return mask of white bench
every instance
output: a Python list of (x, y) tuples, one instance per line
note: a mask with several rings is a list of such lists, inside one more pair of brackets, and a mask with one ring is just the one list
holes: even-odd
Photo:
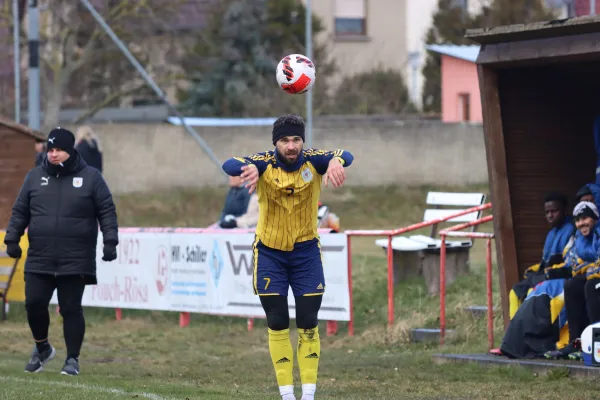
[[(429, 294), (436, 294), (439, 290), (439, 251), (441, 247), (441, 240), (437, 238), (438, 224), (431, 224), (430, 237), (422, 234), (392, 237), (392, 246), (394, 258), (394, 282), (396, 283), (411, 276), (424, 276), (428, 289)], [(447, 217), (470, 208), (484, 204), (486, 197), (483, 193), (463, 193), (429, 192), (426, 199), (427, 206), (434, 206), (425, 210), (422, 222), (428, 222)], [(461, 240), (446, 240), (447, 254), (447, 283), (451, 283), (457, 275), (468, 273), (469, 250), (473, 244), (471, 238), (465, 238)], [(482, 217), (482, 211), (477, 211), (453, 218), (447, 221), (452, 224), (456, 224), (474, 221)], [(382, 248), (387, 252), (388, 238), (375, 240), (376, 245)], [(475, 231), (474, 226), (463, 231)]]
[[(429, 222), (437, 219), (446, 217), (469, 208), (484, 204), (486, 196), (481, 193), (458, 193), (436, 192), (429, 192), (426, 199), (427, 206), (435, 206), (438, 208), (430, 209), (426, 209), (424, 213), (423, 222)], [(437, 231), (437, 224), (433, 224), (430, 236), (421, 235), (399, 236), (392, 238), (392, 248), (394, 251), (405, 252), (416, 251), (428, 249), (440, 249), (442, 240), (435, 238)], [(477, 212), (473, 212), (447, 220), (451, 223), (458, 223), (471, 222), (481, 218), (482, 211)], [(472, 239), (466, 238), (462, 240), (446, 240), (446, 247), (472, 247)], [(388, 238), (375, 240), (377, 245), (387, 250)], [(461, 207), (463, 208), (440, 209), (441, 206), (452, 207)], [(474, 227), (464, 231), (473, 231)]]

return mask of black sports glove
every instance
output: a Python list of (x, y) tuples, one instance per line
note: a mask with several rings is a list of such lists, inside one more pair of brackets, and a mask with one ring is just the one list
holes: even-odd
[[(563, 258), (562, 254), (553, 254), (550, 258), (547, 263), (547, 266), (550, 267), (554, 265), (560, 264), (564, 262), (564, 258)], [(539, 269), (543, 269), (542, 267)]]
[(558, 268), (547, 268), (545, 271), (546, 278), (549, 280), (556, 279), (568, 279), (572, 277), (572, 271), (570, 267), (562, 267)]
[(235, 219), (231, 219), (233, 220), (223, 221), (221, 222), (220, 227), (224, 229), (232, 229), (237, 228), (237, 223)]
[(108, 244), (104, 244), (102, 260), (108, 262), (115, 260), (117, 257), (116, 246), (111, 243), (110, 244), (106, 243)]
[(221, 228), (226, 229), (232, 229), (237, 227), (237, 223), (234, 215), (229, 214), (225, 216), (219, 225)]
[(22, 251), (18, 243), (8, 243), (6, 253), (7, 253), (9, 257), (17, 259), (22, 257)]

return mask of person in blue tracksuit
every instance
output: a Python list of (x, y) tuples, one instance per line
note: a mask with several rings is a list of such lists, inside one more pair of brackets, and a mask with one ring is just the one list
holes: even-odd
[(597, 152), (596, 173), (596, 177), (595, 184), (600, 186), (600, 115), (598, 115), (594, 121), (593, 127), (593, 131), (595, 147)]
[[(492, 354), (502, 355), (512, 358), (530, 358), (543, 357), (552, 359), (557, 358), (572, 358), (576, 356), (577, 349), (575, 343), (585, 326), (585, 314), (584, 298), (586, 279), (594, 278), (593, 274), (596, 263), (600, 235), (598, 221), (598, 210), (592, 202), (581, 202), (574, 208), (573, 215), (577, 230), (563, 250), (564, 262), (545, 269), (545, 280), (534, 287), (529, 293), (511, 320), (499, 349), (493, 349)], [(600, 307), (595, 306), (592, 318), (599, 318)], [(599, 302), (598, 296), (595, 292), (589, 298)]]
[(598, 251), (600, 247), (600, 214), (594, 203), (582, 201), (578, 204), (573, 213), (575, 218), (578, 231), (575, 244), (577, 254), (583, 262), (570, 269), (570, 279), (564, 280), (564, 307), (568, 324), (568, 344), (559, 350), (546, 352), (545, 357), (553, 359), (560, 358), (568, 358), (574, 360), (582, 360), (580, 336), (588, 324), (600, 322), (600, 269), (598, 265)]
[(563, 251), (569, 240), (575, 232), (575, 228), (572, 218), (566, 214), (567, 200), (566, 196), (556, 193), (548, 193), (544, 200), (544, 211), (546, 219), (551, 228), (547, 235), (544, 245), (542, 257), (540, 263), (531, 266), (526, 270), (523, 280), (514, 285), (509, 295), (509, 315), (511, 319), (531, 289), (537, 284), (545, 280), (544, 269), (563, 262)]
[(244, 215), (247, 211), (251, 195), (243, 182), (242, 182), (240, 177), (229, 177), (230, 188), (227, 194), (223, 210), (219, 219), (219, 227), (229, 229), (235, 227), (235, 218)]
[(586, 201), (594, 203), (599, 210), (600, 208), (600, 185), (593, 183), (588, 183), (581, 187), (578, 191), (576, 195), (576, 204), (582, 201)]

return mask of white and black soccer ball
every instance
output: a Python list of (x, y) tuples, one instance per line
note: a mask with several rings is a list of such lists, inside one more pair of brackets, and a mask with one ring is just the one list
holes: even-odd
[(277, 82), (280, 88), (290, 94), (300, 94), (305, 93), (313, 87), (316, 79), (316, 70), (313, 62), (307, 57), (301, 54), (292, 54), (283, 58), (279, 63), (276, 70), (276, 76)]

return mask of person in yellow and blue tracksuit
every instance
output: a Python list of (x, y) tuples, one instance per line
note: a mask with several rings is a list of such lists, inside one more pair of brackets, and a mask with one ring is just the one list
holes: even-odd
[(564, 262), (545, 269), (545, 280), (537, 284), (528, 295), (511, 320), (499, 349), (495, 354), (507, 356), (511, 358), (531, 358), (542, 357), (551, 358), (566, 357), (574, 351), (569, 343), (569, 337), (574, 325), (569, 312), (568, 299), (569, 288), (573, 282), (585, 277), (588, 270), (595, 265), (597, 259), (598, 233), (598, 218), (593, 211), (597, 209), (593, 203), (580, 202), (575, 208), (573, 214), (577, 230), (563, 250)]
[[(579, 232), (588, 238), (587, 245), (582, 247), (578, 252), (581, 258), (590, 262), (579, 265), (572, 269), (572, 278), (564, 282), (564, 306), (568, 323), (568, 344), (560, 350), (547, 352), (545, 356), (552, 359), (567, 358), (574, 360), (582, 360), (581, 347), (581, 335), (589, 324), (600, 322), (600, 268), (598, 262), (598, 252), (600, 248), (600, 215), (598, 209), (593, 202), (579, 202), (574, 211), (574, 215)], [(588, 245), (591, 240), (592, 244)]]
[(323, 270), (321, 249), (317, 230), (318, 208), (322, 182), (327, 186), (330, 181), (334, 187), (341, 187), (346, 180), (345, 168), (351, 165), (353, 157), (348, 151), (342, 150), (327, 151), (304, 148), (305, 126), (303, 118), (296, 115), (287, 115), (277, 119), (273, 125), (272, 136), (273, 150), (246, 157), (234, 157), (223, 163), (223, 169), (229, 176), (240, 176), (251, 192), (257, 191), (259, 204), (259, 218), (253, 248), (254, 273), (253, 278), (254, 293), (258, 295), (267, 318), (270, 355), (273, 363), (282, 400), (294, 400), (293, 369), (294, 353), (291, 345), (289, 327), (290, 323), (287, 297), (290, 286), (295, 298), (298, 335), (297, 355), (302, 385), (302, 400), (314, 400), (320, 355), (320, 342), (318, 330), (318, 315), (326, 285)]
[(575, 228), (572, 217), (567, 214), (567, 199), (565, 195), (558, 193), (548, 193), (544, 199), (544, 214), (550, 228), (545, 240), (542, 255), (540, 262), (529, 267), (524, 274), (524, 279), (514, 285), (509, 294), (509, 315), (511, 320), (520, 306), (527, 296), (537, 284), (545, 280), (545, 269), (564, 263), (562, 253), (569, 240), (575, 232)]

